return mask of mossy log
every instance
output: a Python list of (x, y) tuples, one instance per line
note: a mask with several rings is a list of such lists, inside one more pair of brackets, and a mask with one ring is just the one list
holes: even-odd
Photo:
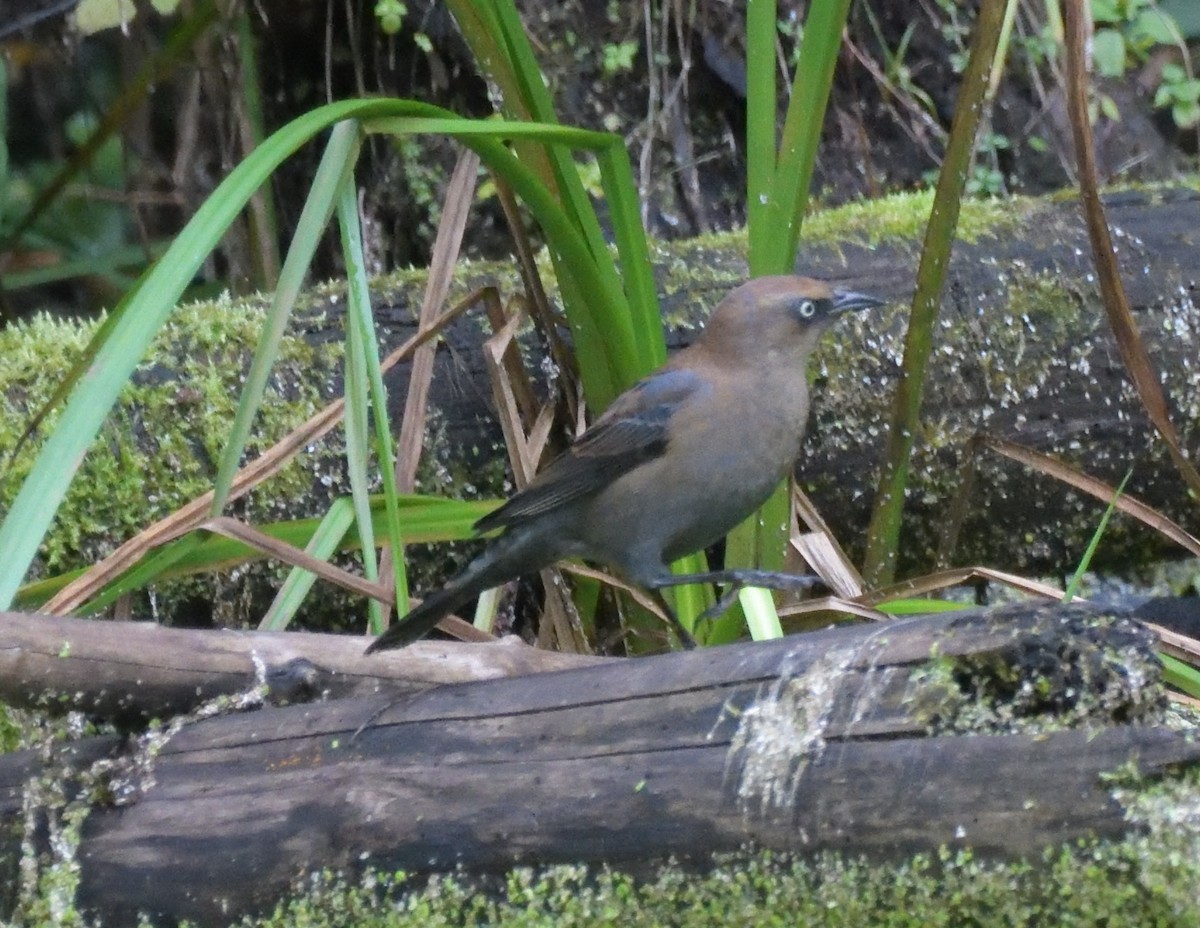
[(363, 637), (314, 633), (173, 629), (150, 622), (119, 622), (0, 612), (0, 703), (45, 712), (77, 711), (130, 729), (190, 712), (218, 696), (232, 697), (262, 687), (261, 699), (275, 705), (327, 699), (383, 695), (396, 699), (439, 685), (558, 670), (603, 662), (605, 658), (538, 650), (512, 636), (488, 644), (427, 641), (365, 661)]
[(1159, 726), (1164, 702), (1151, 635), (1136, 623), (1082, 606), (1025, 606), (830, 630), (781, 640), (618, 661), (572, 671), (438, 687), (404, 699), (358, 698), (211, 718), (134, 741), (96, 739), (0, 758), (0, 885), (15, 885), (23, 832), (47, 861), (65, 849), (79, 868), (76, 902), (111, 926), (132, 924), (139, 912), (215, 926), (242, 912), (264, 910), (315, 869), (355, 872), (368, 865), (419, 872), (463, 866), (470, 873), (489, 873), (518, 864), (558, 861), (649, 863), (671, 855), (703, 863), (711, 853), (753, 844), (805, 853), (833, 849), (892, 858), (949, 844), (1005, 856), (1036, 854), (1043, 847), (1085, 835), (1118, 836), (1130, 828), (1106, 774), (1155, 776), (1200, 761), (1200, 744)]
[[(950, 269), (912, 467), (902, 543), (902, 570), (915, 571), (931, 566), (960, 486), (960, 465), (980, 431), (1050, 452), (1116, 485), (1131, 463), (1138, 464), (1126, 490), (1200, 531), (1196, 510), (1128, 384), (1094, 284), (1088, 241), (1074, 198), (1063, 197), (966, 202)], [(864, 534), (903, 346), (903, 335), (929, 196), (898, 196), (809, 216), (799, 270), (889, 298), (891, 306), (844, 322), (828, 335), (817, 362), (812, 420), (797, 474), (842, 542), (855, 554)], [(145, 423), (137, 431), (146, 461), (121, 444), (124, 466), (114, 475), (109, 434), (87, 462), (59, 520), (68, 541), (50, 543), (56, 569), (91, 560), (123, 539), (92, 537), (88, 525), (124, 535), (207, 487), (228, 420), (205, 421), (206, 409), (224, 409), (237, 378), (174, 373), (171, 350), (150, 360), (141, 381), (160, 389), (165, 399), (151, 410), (148, 399), (118, 413), (115, 421)], [(1105, 199), (1127, 288), (1150, 355), (1158, 366), (1187, 450), (1200, 455), (1200, 312), (1195, 304), (1200, 192), (1181, 187), (1112, 194)], [(1104, 507), (1004, 458), (981, 457), (953, 562), (1041, 572), (1066, 571), (1077, 565)], [(480, 311), (451, 325), (437, 359), (420, 491), (447, 495), (496, 496), (505, 492), (506, 460), (479, 345), (489, 332)], [(686, 344), (708, 310), (746, 274), (744, 235), (729, 234), (655, 246), (656, 271), (670, 346)], [(314, 289), (295, 329), (305, 344), (288, 353), (269, 410), (315, 386), (326, 398), (338, 391), (337, 356), (344, 299), (338, 288)], [(302, 461), (274, 497), (270, 487), (239, 505), (250, 520), (295, 518), (322, 513), (332, 495), (348, 493), (336, 442)], [(252, 624), (269, 602), (278, 578), (243, 573), (176, 597), (159, 590), (159, 613), (198, 612), (190, 621)], [(376, 281), (374, 297), (381, 338), (389, 349), (412, 335), (424, 277), (416, 271)], [(1110, 525), (1093, 565), (1129, 567), (1170, 551), (1156, 534), (1119, 517)], [(506, 300), (520, 292), (512, 264), (463, 263), (453, 295), (494, 283)], [(49, 380), (43, 363), (32, 379), (0, 382), (0, 398), (11, 402), (0, 421), (22, 422), (35, 385)], [(250, 355), (254, 325), (238, 316), (237, 333), (210, 352), (225, 368)], [(414, 591), (422, 592), (455, 567), (439, 553), (434, 564), (416, 549)], [(388, 380), (394, 417), (404, 406), (408, 368), (400, 364)], [(535, 380), (553, 376), (533, 335), (526, 335), (525, 350)], [(158, 507), (145, 513), (109, 512), (116, 498)], [(166, 460), (170, 472), (147, 494), (143, 483)], [(183, 346), (208, 343), (183, 328), (169, 336)], [(189, 313), (190, 326), (212, 328), (214, 312)], [(163, 436), (179, 431), (188, 437), (163, 451)], [(216, 397), (192, 396), (215, 383)], [(57, 345), (65, 340), (57, 330), (46, 337)], [(133, 486), (124, 491), (118, 486), (126, 473)]]

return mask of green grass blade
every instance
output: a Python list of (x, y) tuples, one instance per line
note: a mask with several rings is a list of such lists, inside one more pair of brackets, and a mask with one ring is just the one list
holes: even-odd
[[(778, 572), (784, 568), (791, 515), (791, 497), (787, 481), (777, 488), (759, 510), (734, 529), (726, 539), (725, 560), (727, 565), (757, 567)], [(713, 642), (731, 640), (739, 636), (747, 618), (735, 607), (713, 623)]]
[[(521, 99), (533, 121), (549, 124), (558, 123), (550, 95), (514, 4), (509, 0), (496, 0), (493, 8), (507, 58), (519, 83)], [(547, 148), (546, 153), (552, 169), (559, 199), (575, 225), (584, 234), (600, 272), (605, 276), (609, 287), (620, 291), (620, 279), (611, 257), (598, 220), (589, 200), (569, 151), (563, 149)]]
[(776, 62), (777, 10), (775, 0), (748, 0), (746, 9), (747, 61), (746, 131), (747, 149), (747, 233), (751, 277), (775, 272), (763, 269), (771, 250), (770, 240), (774, 233), (769, 224), (769, 204), (776, 167)]
[[(403, 546), (404, 542), (400, 510), (400, 501), (395, 472), (395, 453), (387, 411), (387, 397), (382, 372), (361, 239), (361, 229), (353, 185), (347, 184), (339, 201), (339, 213), (347, 242), (346, 263), (350, 284), (347, 325), (348, 339), (352, 334), (357, 364), (361, 364), (363, 380), (368, 390), (374, 421), (375, 448), (382, 481), (385, 518), (385, 535), (392, 553), (393, 578), (398, 614), (403, 615), (408, 610), (408, 585)], [(381, 605), (373, 601), (369, 614), (369, 628), (374, 635), (384, 631)], [(369, 576), (373, 577), (378, 573), (372, 561)], [(365, 560), (373, 561), (373, 549)]]
[(1164, 682), (1177, 688), (1184, 693), (1194, 698), (1200, 698), (1200, 671), (1188, 664), (1172, 656), (1160, 652), (1158, 656), (1163, 665), (1163, 678)]
[[(363, 572), (367, 579), (376, 581), (378, 574), (370, 506), (370, 437), (369, 388), (366, 353), (375, 348), (364, 344), (363, 332), (358, 318), (362, 302), (366, 301), (366, 313), (371, 314), (361, 239), (360, 221), (352, 178), (347, 178), (338, 197), (336, 206), (342, 241), (343, 258), (349, 279), (348, 303), (344, 325), (346, 343), (344, 369), (345, 414), (344, 427), (346, 442), (347, 474), (351, 489), (352, 515), (363, 544)], [(375, 631), (383, 626), (382, 604), (373, 598), (368, 600), (368, 627)], [(386, 468), (391, 465), (385, 460), (380, 466)]]
[(775, 639), (784, 635), (771, 592), (763, 588), (747, 587), (738, 593), (739, 602), (746, 617), (746, 621), (752, 637), (756, 641)]
[[(261, 552), (239, 541), (207, 533), (194, 533), (153, 553), (115, 580), (83, 609), (93, 612), (108, 605), (119, 596), (142, 588), (152, 582), (179, 578), (238, 566), (262, 558)], [(466, 540), (476, 537), (473, 527), (476, 521), (499, 505), (499, 501), (464, 501), (405, 493), (397, 501), (400, 523), (405, 537), (412, 542), (429, 543)], [(22, 609), (37, 608), (84, 571), (80, 569), (31, 583), (21, 588), (15, 603)], [(320, 525), (320, 519), (312, 518), (269, 524), (258, 528), (267, 534), (300, 549), (308, 546)], [(378, 495), (371, 500), (372, 533), (377, 538), (387, 532), (386, 502)], [(356, 531), (343, 538), (339, 551), (361, 550), (361, 541)]]
[(1112, 515), (1116, 510), (1116, 506), (1133, 472), (1133, 467), (1131, 466), (1118, 486), (1091, 538), (1089, 544), (1074, 573), (1063, 595), (1063, 603), (1070, 603), (1078, 593), (1083, 577), (1090, 565)]
[(557, 122), (557, 117), (537, 61), (515, 6), (510, 0), (492, 0), (490, 21), (500, 45), (516, 79), (520, 105), (531, 120), (548, 123)]
[[(721, 639), (714, 635), (720, 621), (720, 617), (702, 627), (696, 627), (695, 619), (715, 601), (711, 586), (706, 584), (687, 584), (670, 588), (664, 593), (684, 627), (695, 634), (699, 642), (705, 644), (724, 643), (728, 640), (733, 640), (741, 634), (742, 622), (738, 622), (733, 638)], [(701, 573), (709, 569), (708, 558), (701, 552), (676, 561), (670, 565), (672, 572), (678, 574)]]
[[(565, 261), (552, 247), (551, 256), (575, 343), (580, 372), (592, 408), (602, 410), (623, 389), (654, 366), (664, 354), (657, 292), (641, 289), (636, 270), (627, 265), (631, 252), (622, 242), (622, 229), (632, 231), (634, 222), (641, 223), (635, 196), (627, 201), (606, 181), (606, 195), (621, 202), (615, 210), (633, 209), (631, 214), (613, 216), (626, 281), (624, 289), (592, 206), (569, 152), (560, 148), (517, 145), (518, 156), (559, 202), (569, 221), (582, 235), (604, 285), (599, 292), (574, 280), (578, 265)], [(509, 114), (548, 124), (558, 122), (550, 95), (512, 0), (481, 2), (448, 1), (465, 36), (488, 73), (503, 89), (504, 108)], [(588, 321), (598, 315), (601, 326)], [(626, 172), (632, 191), (632, 172)]]
[(25, 575), (74, 474), (125, 383), (205, 258), (212, 251), (252, 194), (267, 180), (274, 169), (312, 136), (329, 125), (352, 115), (395, 111), (395, 101), (353, 101), (325, 106), (294, 120), (261, 145), (220, 184), (176, 238), (164, 256), (143, 277), (135, 292), (122, 302), (98, 333), (102, 344), (72, 390), (53, 433), (48, 438), (0, 528), (0, 608), (8, 607)]
[[(506, 180), (534, 216), (553, 245), (551, 251), (589, 401), (598, 409), (602, 408), (644, 371), (637, 365), (639, 354), (629, 322), (629, 305), (624, 292), (599, 265), (587, 239), (548, 188), (508, 149), (503, 140), (520, 138), (596, 151), (611, 145), (613, 136), (553, 125), (517, 123), (493, 120), (473, 122), (465, 120), (406, 118), (379, 118), (363, 123), (367, 131), (397, 133), (435, 132), (455, 137), (478, 153), (485, 164)], [(657, 314), (657, 298), (646, 312)], [(661, 325), (655, 337), (662, 339)]]
[(906, 336), (903, 366), (894, 396), (886, 448), (869, 524), (863, 576), (870, 586), (887, 585), (894, 578), (908, 474), (915, 437), (919, 432), (924, 382), (933, 345), (933, 334), (976, 137), (1007, 0), (983, 0), (976, 18), (970, 55), (955, 110), (955, 114), (927, 228), (917, 275), (916, 291)]
[(632, 169), (626, 149), (620, 139), (613, 138), (610, 145), (596, 152), (622, 271), (634, 346), (638, 354), (635, 368), (625, 364), (619, 365), (618, 374), (623, 379), (638, 376), (666, 362), (666, 352), (661, 315), (649, 247), (641, 220), (638, 197), (632, 178)]
[[(747, 112), (747, 200), (750, 276), (789, 273), (794, 270), (798, 240), (834, 69), (850, 0), (830, 0), (809, 6), (785, 124), (778, 154), (775, 150), (775, 74), (776, 4), (771, 0), (750, 0), (747, 7), (748, 75)], [(726, 542), (726, 564), (780, 570), (784, 565), (791, 505), (788, 487), (780, 486), (762, 508), (731, 533)], [(743, 619), (741, 609), (733, 609), (714, 622), (712, 640), (729, 640), (739, 635)]]
[[(260, 631), (280, 631), (285, 630), (306, 598), (317, 578), (312, 572), (300, 567), (295, 567), (280, 587), (275, 598), (258, 626)], [(346, 534), (356, 521), (355, 504), (352, 500), (341, 498), (333, 502), (305, 547), (305, 552), (323, 561), (328, 561), (342, 544)], [(373, 558), (369, 556), (364, 559), (373, 564)]]
[(333, 212), (336, 196), (352, 172), (361, 141), (358, 122), (348, 119), (334, 127), (304, 206), (275, 291), (239, 400), (239, 405), (218, 465), (211, 511), (214, 517), (222, 512), (265, 390), (292, 309), (304, 283), (313, 256)]
[(795, 264), (800, 231), (808, 199), (811, 179), (842, 35), (851, 0), (825, 0), (809, 5), (792, 91), (780, 144), (780, 151), (768, 198), (766, 223), (769, 230), (766, 256), (751, 255), (752, 274), (791, 273)]
[(945, 600), (921, 598), (909, 598), (889, 601), (875, 606), (879, 611), (895, 616), (920, 615), (964, 610), (970, 607), (961, 603)]
[(208, 533), (197, 532), (186, 536), (157, 549), (104, 588), (97, 596), (75, 611), (80, 615), (92, 615), (109, 606), (122, 596), (142, 589), (157, 578), (168, 575), (175, 567), (194, 555), (203, 545)]

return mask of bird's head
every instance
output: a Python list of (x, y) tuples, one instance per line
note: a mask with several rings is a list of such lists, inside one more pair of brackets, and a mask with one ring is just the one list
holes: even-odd
[(885, 300), (865, 294), (832, 288), (825, 282), (801, 276), (768, 276), (754, 279), (732, 291), (714, 310), (702, 337), (706, 348), (732, 360), (749, 363), (772, 356), (803, 362), (815, 347), (820, 335), (842, 314), (881, 305)]

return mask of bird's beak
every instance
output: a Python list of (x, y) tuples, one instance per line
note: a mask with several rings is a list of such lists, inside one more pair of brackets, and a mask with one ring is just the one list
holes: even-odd
[(883, 305), (886, 301), (880, 298), (870, 295), (856, 292), (840, 290), (833, 290), (833, 312), (838, 314), (857, 311)]

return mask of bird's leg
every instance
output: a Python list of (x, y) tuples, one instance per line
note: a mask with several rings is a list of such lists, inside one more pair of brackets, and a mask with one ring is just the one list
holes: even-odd
[(695, 583), (727, 584), (718, 599), (698, 616), (695, 623), (697, 628), (721, 615), (728, 610), (742, 589), (749, 586), (788, 591), (806, 590), (821, 582), (821, 578), (814, 575), (801, 575), (747, 568), (732, 568), (723, 570), (681, 575), (665, 575), (655, 579), (655, 591), (664, 587)]
[(735, 581), (729, 583), (716, 601), (702, 612), (697, 618), (694, 624), (698, 628), (704, 623), (710, 622), (725, 613), (730, 607), (740, 592), (744, 588), (745, 584)]
[(748, 586), (759, 587), (775, 590), (792, 591), (806, 590), (821, 582), (821, 578), (814, 575), (802, 575), (748, 568), (731, 568), (722, 570), (680, 575), (668, 574), (654, 579), (654, 589), (673, 586), (696, 583), (731, 584), (739, 588)]
[(651, 587), (648, 591), (659, 607), (667, 617), (670, 624), (674, 627), (682, 645), (687, 651), (697, 648), (697, 643), (693, 635), (681, 622), (673, 609), (662, 594), (657, 588)]

